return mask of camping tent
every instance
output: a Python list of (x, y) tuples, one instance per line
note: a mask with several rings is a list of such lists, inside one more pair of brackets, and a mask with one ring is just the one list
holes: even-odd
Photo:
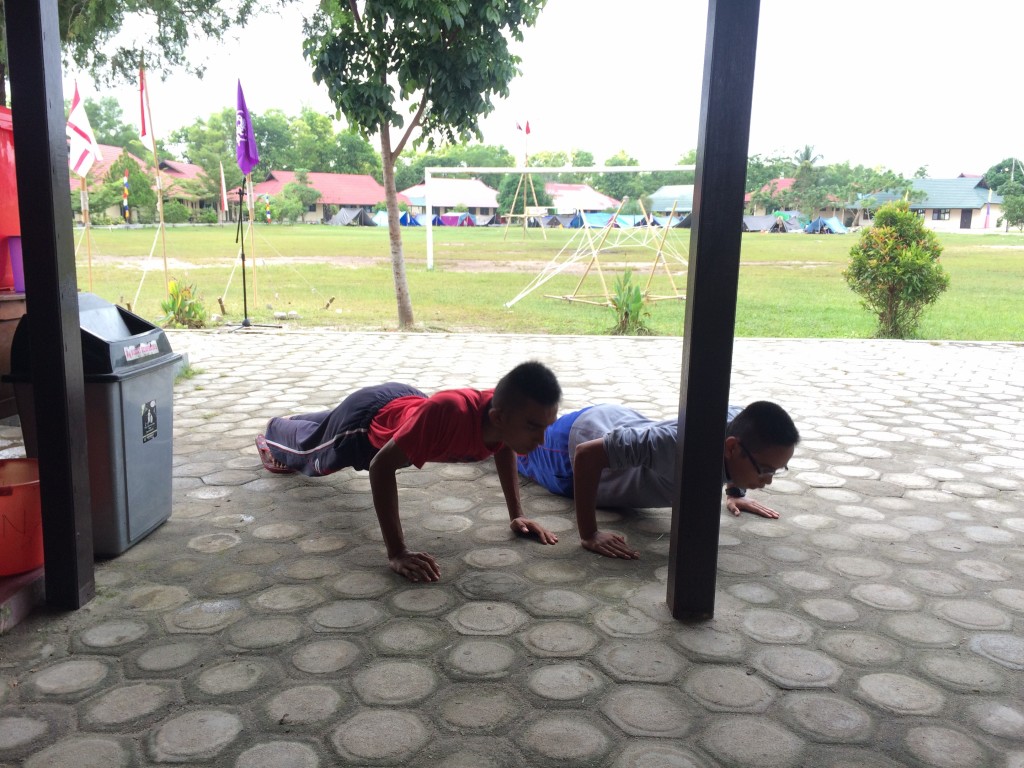
[[(455, 212), (451, 213), (444, 213), (439, 216), (441, 225), (446, 226), (475, 226), (475, 220), (466, 212)], [(435, 224), (437, 217), (435, 217)]]
[(370, 226), (377, 226), (376, 222), (366, 210), (362, 208), (340, 208), (336, 214), (327, 222), (332, 225)]
[(400, 219), (400, 225), (405, 226), (420, 226), (421, 224), (418, 217), (406, 211), (401, 214)]
[(742, 218), (742, 231), (747, 232), (768, 232), (776, 222), (776, 218), (772, 216), (762, 216), (744, 215)]
[(383, 210), (375, 213), (372, 218), (375, 224), (378, 226), (388, 227), (389, 223), (387, 210)]
[(828, 219), (818, 217), (803, 228), (805, 233), (830, 234), (845, 234), (847, 231), (846, 227), (839, 221), (837, 217), (832, 217)]

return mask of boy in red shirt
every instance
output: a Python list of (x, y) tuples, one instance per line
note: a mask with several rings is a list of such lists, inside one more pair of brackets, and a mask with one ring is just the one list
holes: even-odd
[(562, 391), (553, 372), (539, 362), (524, 362), (505, 375), (493, 390), (460, 389), (441, 391), (430, 397), (410, 386), (392, 382), (355, 391), (333, 410), (271, 419), (264, 435), (257, 435), (256, 445), (265, 469), (277, 473), (299, 472), (309, 476), (323, 476), (343, 468), (368, 469), (374, 506), (385, 542), (391, 569), (413, 581), (438, 581), (441, 572), (435, 559), (426, 552), (412, 552), (406, 547), (400, 522), (396, 470), (411, 465), (421, 468), (426, 462), (477, 462), (493, 455), (514, 532), (535, 534), (544, 545), (557, 543), (557, 536), (523, 515), (519, 494), (516, 454), (525, 454), (543, 444), (545, 431), (555, 420)]

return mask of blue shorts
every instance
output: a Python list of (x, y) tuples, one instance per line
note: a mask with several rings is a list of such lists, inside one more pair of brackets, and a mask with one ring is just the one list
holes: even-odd
[(520, 474), (531, 479), (553, 493), (571, 498), (574, 494), (573, 487), (573, 472), (569, 446), (570, 431), (576, 419), (589, 408), (584, 409), (559, 417), (546, 431), (544, 444), (526, 455), (517, 457), (518, 470)]
[(365, 471), (378, 451), (369, 442), (368, 434), (370, 422), (383, 406), (397, 398), (412, 395), (427, 397), (420, 390), (404, 384), (390, 382), (385, 384), (363, 388), (349, 395), (335, 409), (283, 418), (273, 418), (268, 423), (265, 436), (269, 450), (275, 460), (297, 472), (310, 476), (323, 476), (347, 467)]

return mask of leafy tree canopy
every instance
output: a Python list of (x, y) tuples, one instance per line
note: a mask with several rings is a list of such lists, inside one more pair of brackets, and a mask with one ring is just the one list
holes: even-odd
[(1003, 196), (1015, 196), (1024, 195), (1024, 163), (1014, 157), (1008, 157), (990, 167), (984, 175), (984, 179), (991, 189)]
[[(244, 26), (255, 15), (286, 7), (294, 0), (235, 0), (229, 3), (212, 0), (57, 0), (59, 31), (66, 63), (71, 62), (101, 84), (135, 80), (141, 63), (151, 72), (165, 73), (180, 67), (202, 78), (207, 62), (189, 57), (189, 46), (198, 40), (221, 40), (231, 29)], [(0, 34), (0, 103), (6, 104), (5, 80), (7, 65), (6, 34)], [(4, 20), (3, 8), (4, 0), (0, 0), (0, 26)], [(127, 29), (137, 33), (133, 35), (123, 34)]]

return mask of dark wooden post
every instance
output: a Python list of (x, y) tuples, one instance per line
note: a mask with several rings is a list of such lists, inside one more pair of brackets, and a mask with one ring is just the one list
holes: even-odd
[(26, 305), (31, 318), (29, 343), (32, 351), (31, 373), (38, 438), (45, 558), (46, 603), (54, 608), (75, 609), (90, 601), (95, 594), (90, 494), (88, 472), (83, 369), (64, 114), (57, 3), (50, 0), (19, 0), (5, 3), (5, 9), (15, 149), (26, 288)]
[(680, 396), (680, 431), (676, 501), (673, 508), (667, 601), (676, 619), (705, 619), (713, 616), (715, 592), (725, 426), (728, 405), (740, 253), (743, 205), (760, 0), (710, 0), (709, 5), (701, 111), (698, 138)]

